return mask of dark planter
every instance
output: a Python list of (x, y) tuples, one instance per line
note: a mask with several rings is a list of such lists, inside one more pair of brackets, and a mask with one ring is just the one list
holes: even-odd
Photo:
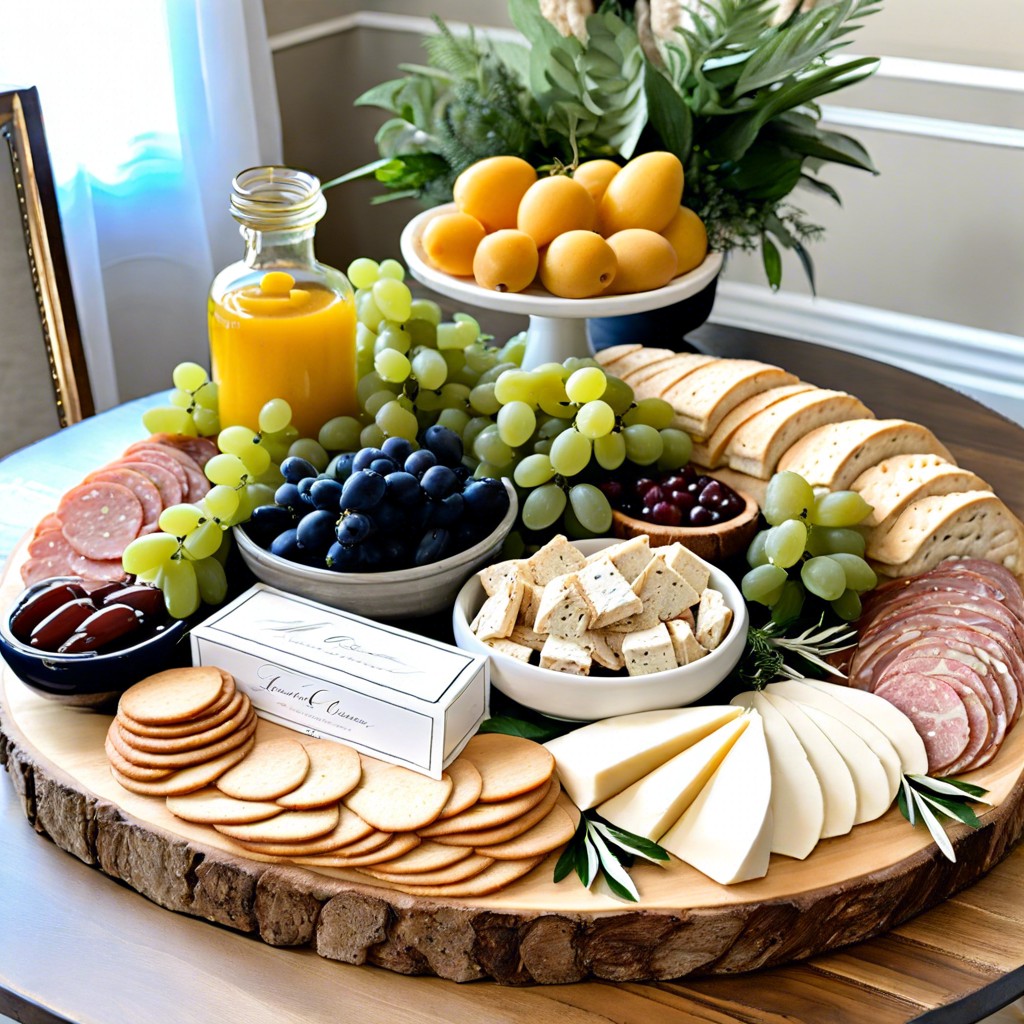
[(636, 343), (678, 351), (689, 351), (693, 349), (685, 340), (686, 335), (700, 326), (707, 320), (713, 307), (718, 280), (717, 276), (698, 293), (677, 303), (643, 313), (588, 320), (588, 333), (594, 352), (619, 344)]

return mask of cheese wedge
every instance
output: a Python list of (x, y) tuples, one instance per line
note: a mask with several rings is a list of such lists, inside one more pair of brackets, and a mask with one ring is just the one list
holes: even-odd
[(689, 807), (660, 840), (665, 849), (720, 884), (732, 884), (763, 877), (768, 870), (773, 830), (771, 803), (772, 775), (762, 719), (755, 713), (749, 712), (747, 726), (714, 774)]
[(782, 455), (807, 433), (823, 424), (861, 418), (870, 418), (872, 414), (857, 398), (844, 392), (821, 389), (793, 395), (776, 403), (749, 419), (736, 430), (726, 447), (726, 462), (731, 469), (766, 480), (772, 476)]
[(889, 702), (873, 693), (844, 685), (806, 678), (802, 683), (832, 697), (850, 709), (873, 722), (886, 736), (899, 755), (902, 774), (927, 774), (928, 768), (927, 752), (923, 741), (910, 719), (901, 711)]
[(865, 418), (825, 424), (807, 433), (784, 453), (778, 463), (778, 471), (790, 470), (799, 474), (813, 486), (822, 486), (834, 490), (850, 489), (854, 481), (864, 469), (895, 455), (916, 453), (937, 455), (952, 463), (956, 460), (927, 427), (901, 419), (884, 419)]
[(602, 817), (619, 827), (656, 841), (677, 821), (707, 783), (746, 727), (750, 716), (740, 715), (669, 760), (597, 808)]
[(805, 680), (781, 680), (770, 684), (765, 688), (768, 692), (782, 695), (804, 707), (812, 707), (841, 721), (865, 741), (882, 764), (888, 783), (888, 803), (897, 797), (903, 772), (900, 756), (887, 736), (876, 724), (840, 701), (827, 692), (808, 685)]
[(824, 822), (824, 798), (821, 785), (800, 742), (786, 719), (760, 692), (748, 691), (734, 698), (732, 704), (754, 709), (762, 717), (771, 766), (772, 780), (771, 806), (773, 821), (771, 852), (803, 860), (812, 851), (820, 839)]
[(700, 439), (707, 439), (731, 410), (751, 396), (775, 387), (798, 383), (796, 376), (780, 368), (754, 360), (728, 359), (701, 367), (664, 392), (662, 397), (673, 405), (676, 415), (673, 425)]
[(676, 755), (739, 715), (740, 708), (724, 705), (657, 710), (599, 720), (544, 744), (554, 757), (563, 787), (581, 811), (604, 802)]
[(857, 793), (852, 774), (833, 744), (800, 706), (782, 697), (765, 692), (764, 696), (788, 722), (803, 748), (821, 786), (824, 802), (824, 816), (820, 839), (848, 834), (855, 824), (857, 813)]

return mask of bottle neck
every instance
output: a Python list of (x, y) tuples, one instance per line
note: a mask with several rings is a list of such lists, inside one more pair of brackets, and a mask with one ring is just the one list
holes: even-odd
[(240, 228), (245, 244), (244, 263), (249, 267), (255, 269), (272, 266), (313, 266), (316, 262), (314, 247), (315, 224), (303, 228), (287, 230), (263, 231), (248, 227)]

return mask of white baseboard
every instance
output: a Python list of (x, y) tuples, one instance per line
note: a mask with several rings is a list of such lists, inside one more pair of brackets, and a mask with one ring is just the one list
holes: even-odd
[(821, 344), (910, 370), (964, 392), (1019, 423), (1024, 423), (1024, 338), (850, 303), (783, 292), (773, 293), (769, 288), (740, 282), (720, 281), (711, 321)]

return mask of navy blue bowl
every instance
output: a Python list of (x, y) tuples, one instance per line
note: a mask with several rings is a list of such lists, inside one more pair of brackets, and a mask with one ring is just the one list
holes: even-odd
[(37, 650), (16, 639), (10, 629), (10, 613), (0, 616), (0, 654), (19, 679), (36, 693), (69, 706), (99, 708), (114, 703), (124, 690), (144, 678), (161, 670), (192, 664), (187, 620), (174, 620), (159, 632), (134, 646), (106, 652), (63, 654)]

